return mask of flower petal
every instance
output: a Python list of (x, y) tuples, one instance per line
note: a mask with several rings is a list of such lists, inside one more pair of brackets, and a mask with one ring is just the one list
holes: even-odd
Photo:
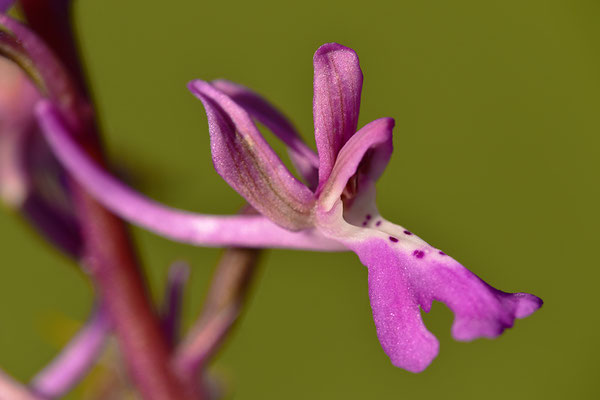
[(318, 156), (310, 147), (306, 145), (290, 121), (271, 104), (266, 100), (256, 93), (241, 85), (225, 80), (217, 80), (210, 83), (216, 88), (228, 96), (246, 111), (249, 115), (257, 120), (269, 129), (282, 141), (288, 146), (288, 151), (293, 163), (302, 176), (307, 182), (309, 187), (316, 188), (318, 181)]
[(319, 158), (319, 184), (321, 184), (329, 177), (339, 151), (355, 132), (357, 128), (363, 79), (362, 73), (356, 53), (351, 49), (336, 43), (329, 43), (320, 47), (315, 53), (313, 61), (314, 67), (314, 87), (313, 114), (315, 130), (315, 136)]
[(225, 181), (249, 202), (258, 211), (283, 227), (293, 231), (312, 227), (312, 210), (314, 202), (314, 194), (290, 173), (262, 136), (247, 113), (228, 97), (205, 82), (197, 80), (190, 83), (189, 88), (203, 103), (208, 116), (212, 155), (215, 168)]
[(33, 378), (30, 384), (31, 389), (37, 394), (46, 399), (52, 399), (61, 397), (67, 393), (88, 371), (95, 363), (104, 347), (110, 328), (108, 317), (103, 306), (99, 306), (85, 325), (52, 362), (48, 365)]
[(68, 128), (62, 120), (59, 111), (48, 101), (41, 101), (37, 108), (37, 115), (44, 134), (58, 159), (77, 181), (89, 191), (97, 200), (114, 213), (131, 222), (170, 239), (201, 246), (248, 247), (264, 248), (275, 247), (330, 251), (341, 251), (346, 249), (335, 241), (327, 239), (313, 229), (295, 233), (276, 225), (265, 217), (253, 215), (221, 216), (199, 214), (167, 207), (136, 192), (112, 177), (101, 168), (71, 139)]
[(318, 193), (318, 199), (319, 207), (325, 210), (330, 210), (349, 184), (350, 179), (354, 177), (352, 191), (357, 192), (361, 186), (376, 181), (383, 172), (391, 156), (393, 148), (392, 137), (392, 132), (394, 125), (394, 120), (390, 118), (382, 118), (371, 122), (359, 130), (344, 146), (339, 153), (335, 164), (328, 179), (323, 185)]
[[(343, 204), (340, 199), (328, 213), (317, 213), (318, 226), (330, 237), (339, 240), (356, 253), (369, 272), (369, 294), (378, 337), (384, 350), (394, 365), (416, 373), (424, 370), (438, 353), (438, 343), (434, 336), (426, 329), (421, 318), (420, 309), (428, 313), (434, 300), (445, 303), (456, 315), (451, 331), (455, 339), (465, 341), (481, 337), (493, 338), (499, 335), (507, 328), (512, 327), (515, 319), (526, 317), (543, 305), (541, 299), (528, 293), (505, 293), (493, 288), (441, 251), (432, 247), (408, 230), (383, 220), (374, 206), (374, 186), (347, 210), (343, 210)], [(370, 207), (365, 207), (364, 201), (371, 203)]]

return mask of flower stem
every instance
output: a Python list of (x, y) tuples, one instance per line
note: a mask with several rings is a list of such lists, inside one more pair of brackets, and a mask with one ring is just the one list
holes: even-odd
[(174, 362), (177, 370), (184, 379), (189, 382), (198, 381), (198, 376), (202, 370), (219, 349), (223, 341), (230, 332), (240, 315), (246, 299), (251, 282), (257, 270), (257, 265), (261, 251), (257, 249), (237, 248), (232, 248), (225, 251), (214, 273), (204, 307), (198, 319), (188, 334), (177, 349)]
[[(80, 185), (71, 180), (69, 184), (85, 240), (83, 261), (98, 288), (99, 295), (104, 300), (122, 352), (133, 380), (145, 399), (189, 399), (198, 398), (193, 389), (185, 387), (170, 368), (170, 349), (148, 295), (142, 272), (139, 267), (127, 229), (122, 222), (93, 199)], [(31, 28), (39, 34), (61, 59), (86, 99), (88, 92), (70, 22), (71, 0), (21, 0), (21, 5)], [(98, 160), (103, 160), (95, 119), (85, 123), (86, 129), (81, 138), (87, 151)]]

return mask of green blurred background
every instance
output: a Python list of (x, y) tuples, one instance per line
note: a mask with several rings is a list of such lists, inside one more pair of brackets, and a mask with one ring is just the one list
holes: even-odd
[[(77, 0), (76, 20), (111, 159), (134, 175), (137, 189), (170, 205), (206, 213), (233, 213), (243, 202), (211, 168), (206, 120), (201, 104), (186, 91), (187, 80), (227, 78), (262, 92), (290, 116), (308, 141), (312, 142), (312, 54), (320, 44), (334, 40), (357, 50), (365, 76), (360, 125), (384, 115), (396, 118), (395, 154), (378, 187), (380, 210), (388, 219), (400, 223), (459, 260), (492, 285), (506, 291), (527, 291), (544, 298), (545, 307), (498, 339), (459, 343), (450, 339), (451, 312), (438, 303), (424, 320), (441, 341), (440, 355), (424, 373), (415, 375), (393, 367), (378, 344), (368, 304), (366, 270), (353, 254), (326, 254), (277, 250), (267, 253), (246, 315), (214, 366), (214, 372), (230, 383), (234, 399), (363, 399), (368, 398), (527, 399), (599, 398), (598, 291), (598, 171), (600, 115), (600, 4), (597, 0), (413, 1), (324, 1), (186, 2)], [(41, 241), (12, 212), (1, 211), (2, 272), (0, 280), (0, 366), (24, 381), (48, 361), (88, 312), (92, 301), (89, 283), (67, 260)], [(168, 263), (178, 259), (190, 261), (194, 273), (186, 297), (186, 323), (193, 321), (220, 251), (176, 244), (135, 228), (135, 236), (156, 300), (160, 300)]]

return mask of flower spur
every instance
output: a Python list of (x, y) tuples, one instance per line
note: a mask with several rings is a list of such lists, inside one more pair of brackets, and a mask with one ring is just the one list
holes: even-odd
[[(109, 209), (131, 222), (172, 239), (204, 246), (280, 247), (327, 251), (352, 250), (368, 269), (369, 295), (378, 337), (384, 350), (394, 365), (413, 372), (423, 371), (438, 353), (439, 341), (425, 328), (419, 310), (429, 311), (434, 300), (445, 303), (455, 314), (452, 330), (454, 339), (466, 341), (481, 337), (494, 338), (513, 325), (515, 319), (529, 316), (543, 304), (540, 298), (526, 293), (507, 293), (494, 289), (442, 251), (429, 245), (411, 232), (382, 218), (375, 205), (375, 182), (383, 172), (391, 156), (393, 120), (389, 118), (378, 119), (357, 130), (363, 76), (355, 51), (338, 44), (330, 43), (320, 47), (314, 55), (314, 93), (313, 110), (318, 156), (304, 144), (290, 122), (264, 99), (244, 87), (225, 81), (206, 82), (197, 80), (190, 83), (189, 88), (202, 102), (207, 112), (213, 162), (216, 170), (224, 180), (253, 206), (261, 215), (239, 216), (220, 216), (196, 214), (167, 207), (146, 198), (111, 177), (78, 147), (57, 108), (46, 100), (38, 105), (38, 116), (46, 136), (56, 155), (70, 173)], [(290, 173), (259, 132), (252, 119), (262, 123), (287, 145), (292, 160), (308, 185), (303, 184)]]

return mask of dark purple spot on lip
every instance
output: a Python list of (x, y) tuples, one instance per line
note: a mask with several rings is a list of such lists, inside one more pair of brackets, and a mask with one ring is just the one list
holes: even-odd
[(412, 232), (408, 231), (409, 230), (404, 230), (403, 233), (407, 235), (412, 235)]
[(367, 220), (369, 220), (373, 217), (369, 214), (367, 214), (366, 217)]
[(380, 226), (382, 222), (383, 221), (377, 221), (376, 224), (376, 226)]
[(423, 251), (419, 250), (415, 250), (413, 253), (413, 255), (417, 258), (423, 258), (425, 254), (424, 253)]
[(390, 235), (389, 240), (395, 243), (399, 241), (399, 239), (395, 237), (391, 236)]
[(444, 256), (446, 255), (447, 254), (442, 251), (439, 251), (439, 254), (443, 256)]
[(362, 226), (366, 226), (367, 225), (367, 221), (363, 221)]

